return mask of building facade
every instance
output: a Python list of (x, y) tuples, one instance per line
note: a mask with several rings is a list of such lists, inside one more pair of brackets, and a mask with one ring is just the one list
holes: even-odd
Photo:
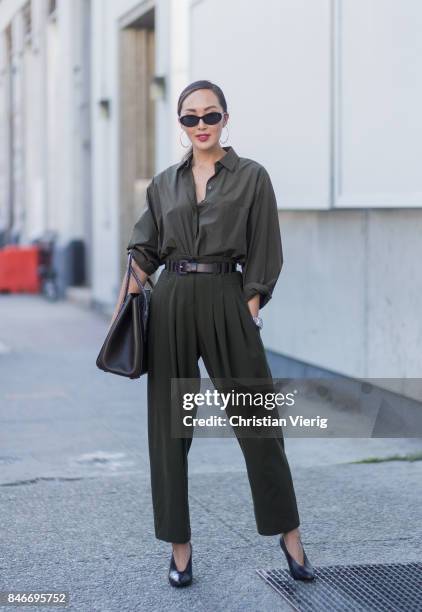
[(422, 5), (416, 0), (356, 0), (350, 3), (343, 0), (267, 0), (263, 3), (215, 0), (71, 0), (0, 1), (0, 233), (7, 240), (25, 240), (49, 227), (57, 230), (68, 261), (74, 252), (68, 246), (83, 243), (85, 279), (94, 306), (113, 310), (126, 262), (125, 247), (133, 224), (142, 209), (146, 185), (153, 174), (178, 161), (184, 152), (176, 119), (177, 96), (186, 84), (201, 77), (215, 81), (224, 90), (229, 106), (229, 141), (240, 155), (260, 160), (270, 172), (278, 199), (285, 263), (272, 299), (264, 311), (263, 340), (283, 371), (327, 371), (351, 377), (386, 379), (385, 386), (412, 396), (412, 382), (422, 370), (422, 278), (418, 263), (421, 258), (422, 212), (422, 122), (421, 47)]

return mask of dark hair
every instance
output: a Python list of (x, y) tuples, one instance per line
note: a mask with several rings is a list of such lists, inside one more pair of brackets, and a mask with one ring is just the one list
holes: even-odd
[[(179, 97), (177, 107), (177, 113), (180, 117), (182, 105), (185, 98), (193, 92), (199, 89), (209, 89), (215, 93), (224, 112), (227, 112), (227, 105), (225, 97), (223, 92), (219, 86), (212, 82), (208, 80), (199, 80), (189, 84), (189, 85), (184, 88)], [(191, 156), (192, 152), (192, 145), (187, 152), (183, 157), (182, 160), (186, 160)]]

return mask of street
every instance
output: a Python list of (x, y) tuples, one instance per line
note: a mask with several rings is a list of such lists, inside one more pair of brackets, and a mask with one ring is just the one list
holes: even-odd
[[(155, 539), (150, 493), (146, 411), (146, 375), (134, 381), (100, 371), (94, 363), (110, 321), (103, 315), (70, 302), (50, 303), (35, 295), (0, 295), (0, 395), (1, 537), (0, 572), (1, 590), (66, 591), (70, 593), (70, 610), (81, 612), (122, 612), (171, 610), (214, 611), (290, 610), (279, 595), (256, 574), (256, 568), (287, 568), (277, 537), (262, 537), (256, 531), (251, 496), (242, 455), (236, 439), (200, 438), (193, 441), (189, 462), (194, 581), (191, 588), (176, 590), (166, 580), (172, 545)], [(422, 541), (422, 461), (389, 461), (378, 463), (350, 464), (355, 459), (421, 452), (421, 439), (311, 439), (286, 437), (286, 446), (299, 504), (302, 538), (308, 557), (314, 566), (360, 563), (381, 563), (419, 561)], [(3, 610), (17, 610), (14, 605)]]

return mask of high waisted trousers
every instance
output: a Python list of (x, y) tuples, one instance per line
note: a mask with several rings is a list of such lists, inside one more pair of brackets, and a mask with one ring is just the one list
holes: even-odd
[[(254, 323), (242, 291), (242, 276), (240, 271), (225, 273), (189, 273), (182, 275), (163, 269), (151, 294), (148, 330), (148, 375), (147, 382), (149, 450), (155, 534), (158, 539), (175, 543), (184, 543), (190, 541), (191, 535), (188, 496), (188, 454), (192, 441), (192, 437), (175, 437), (171, 428), (171, 378), (201, 378), (197, 359), (202, 358), (210, 379), (251, 378), (271, 377), (259, 329)], [(236, 437), (244, 456), (251, 491), (258, 534), (266, 535), (284, 533), (299, 526), (298, 509), (289, 465), (285, 454), (283, 436), (280, 426), (280, 435), (275, 437)], [(279, 417), (274, 408), (269, 414)]]

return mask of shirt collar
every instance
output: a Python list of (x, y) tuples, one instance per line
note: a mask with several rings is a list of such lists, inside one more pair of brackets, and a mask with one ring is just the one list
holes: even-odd
[[(233, 147), (229, 145), (221, 147), (227, 152), (220, 160), (214, 163), (217, 168), (220, 164), (225, 167), (230, 171), (234, 171), (238, 160), (239, 159)], [(180, 162), (177, 166), (177, 170), (191, 165), (192, 157), (192, 151), (188, 158)]]

